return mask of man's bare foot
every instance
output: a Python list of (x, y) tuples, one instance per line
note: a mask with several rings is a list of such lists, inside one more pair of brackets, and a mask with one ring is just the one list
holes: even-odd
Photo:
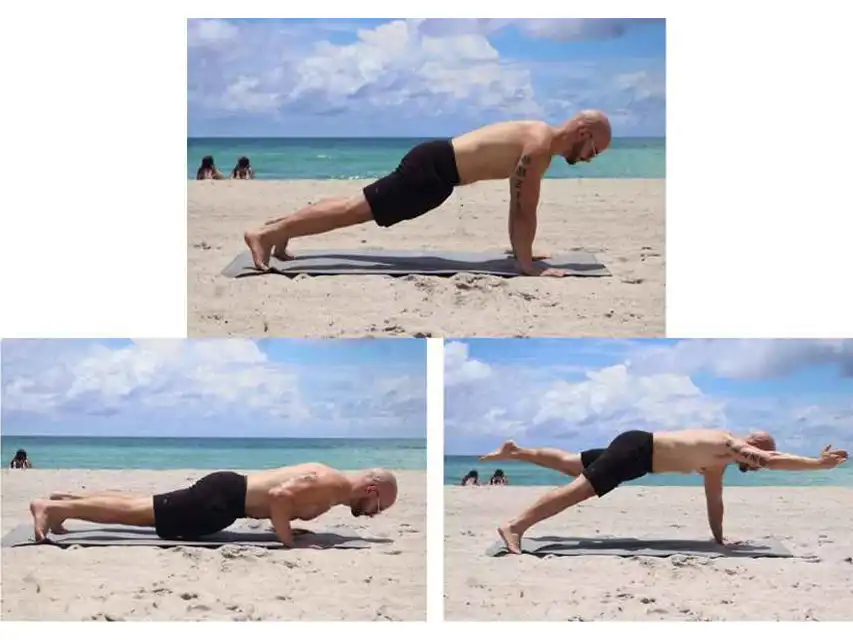
[(499, 526), (498, 531), (505, 544), (510, 554), (522, 554), (521, 546), (522, 532), (516, 530), (509, 524)]
[(507, 440), (498, 449), (478, 458), (481, 461), (511, 459), (519, 449), (515, 442), (511, 440)]
[(272, 255), (279, 260), (284, 261), (296, 259), (294, 255), (287, 251), (287, 246), (286, 242), (284, 246), (277, 246), (273, 248)]
[(55, 492), (50, 494), (50, 500), (69, 500), (76, 499), (80, 497), (75, 494), (67, 492)]
[(49, 502), (45, 500), (35, 500), (30, 503), (30, 511), (33, 517), (34, 533), (35, 540), (39, 542), (45, 539), (48, 531), (50, 530), (49, 517), (47, 511), (47, 506)]
[(50, 532), (54, 533), (58, 535), (64, 535), (70, 532), (64, 527), (62, 521), (57, 523), (49, 525), (50, 529)]
[(244, 232), (244, 240), (248, 247), (251, 253), (254, 265), (258, 270), (265, 271), (269, 270), (269, 262), (272, 250), (272, 246), (264, 242), (261, 231), (252, 230)]

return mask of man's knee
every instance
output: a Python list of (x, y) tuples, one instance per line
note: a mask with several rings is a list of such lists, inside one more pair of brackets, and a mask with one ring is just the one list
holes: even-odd
[(567, 453), (562, 453), (560, 457), (561, 466), (560, 471), (563, 473), (576, 477), (580, 475), (583, 470), (583, 465), (579, 454)]

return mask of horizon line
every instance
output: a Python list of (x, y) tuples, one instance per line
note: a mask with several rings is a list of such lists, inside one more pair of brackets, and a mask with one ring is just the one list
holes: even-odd
[[(276, 135), (272, 136), (256, 135), (197, 135), (191, 136), (187, 135), (187, 140), (198, 139), (248, 139), (253, 138), (276, 139), (428, 139), (443, 139), (448, 137), (447, 135), (441, 136), (430, 135), (424, 136), (419, 135), (381, 136), (288, 136)], [(665, 134), (661, 135), (636, 135), (614, 136), (613, 140), (626, 139), (659, 138), (666, 138)]]
[(32, 437), (59, 438), (111, 438), (115, 439), (124, 438), (167, 439), (220, 439), (224, 440), (253, 439), (285, 440), (290, 439), (310, 439), (343, 440), (350, 439), (355, 440), (359, 439), (372, 440), (382, 439), (389, 440), (426, 440), (427, 436), (419, 437), (406, 437), (374, 436), (369, 435), (359, 436), (340, 436), (336, 435), (326, 436), (258, 436), (254, 435), (234, 436), (176, 436), (154, 435), (105, 435), (71, 434), (58, 435), (52, 434), (12, 434), (2, 433), (0, 438), (15, 437), (21, 438)]

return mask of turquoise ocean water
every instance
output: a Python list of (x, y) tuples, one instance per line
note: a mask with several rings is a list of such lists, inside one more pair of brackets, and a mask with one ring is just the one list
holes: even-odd
[[(380, 177), (393, 170), (406, 152), (422, 140), (409, 138), (189, 138), (187, 142), (188, 178), (194, 179), (202, 157), (212, 155), (219, 170), (228, 176), (241, 155), (249, 157), (258, 179), (372, 179)], [(571, 167), (559, 158), (554, 160), (546, 178), (665, 178), (665, 138), (624, 138), (614, 140), (610, 149), (587, 165)]]
[(381, 466), (401, 470), (424, 470), (426, 466), (426, 441), (410, 439), (330, 439), (314, 438), (284, 439), (254, 438), (134, 438), (10, 436), (2, 435), (3, 464), (6, 468), (18, 449), (25, 449), (35, 469), (205, 469), (218, 470), (265, 469), (303, 462), (321, 462), (342, 470), (351, 470)]
[[(498, 467), (509, 477), (511, 485), (532, 486), (548, 485), (549, 486), (567, 484), (567, 476), (529, 464), (513, 461), (488, 462), (484, 463), (477, 460), (476, 456), (447, 455), (445, 459), (444, 481), (446, 485), (459, 485), (466, 472), (477, 469), (481, 483), (486, 483)], [(804, 472), (789, 472), (764, 470), (757, 472), (743, 473), (731, 466), (726, 472), (725, 481), (726, 486), (836, 486), (853, 487), (853, 465), (849, 462), (835, 469)], [(663, 474), (654, 476), (648, 476), (626, 484), (641, 486), (702, 486), (702, 478), (697, 475)]]

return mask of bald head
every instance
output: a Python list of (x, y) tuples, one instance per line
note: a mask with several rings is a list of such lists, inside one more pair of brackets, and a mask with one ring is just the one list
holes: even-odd
[(396, 502), (398, 490), (396, 478), (392, 472), (381, 468), (373, 468), (359, 474), (353, 483), (353, 493), (350, 504), (352, 514), (356, 516), (366, 515), (373, 516), (391, 507)]
[(564, 156), (568, 163), (573, 165), (579, 162), (588, 162), (608, 148), (612, 139), (612, 132), (609, 119), (602, 111), (589, 109), (580, 111), (562, 126), (560, 136), (562, 140), (560, 154)]
[(581, 111), (574, 116), (572, 120), (583, 124), (610, 132), (611, 128), (609, 120), (605, 113), (599, 110), (589, 109)]
[(746, 442), (755, 447), (767, 451), (776, 451), (776, 444), (774, 438), (769, 433), (762, 431), (756, 431), (749, 434), (746, 439)]

